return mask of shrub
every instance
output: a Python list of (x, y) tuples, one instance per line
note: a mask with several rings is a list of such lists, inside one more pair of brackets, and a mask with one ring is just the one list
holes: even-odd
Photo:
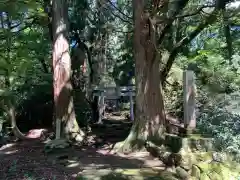
[(240, 114), (234, 113), (233, 111), (229, 111), (229, 107), (233, 105), (233, 98), (232, 100), (228, 94), (228, 96), (224, 96), (228, 98), (222, 98), (222, 102), (218, 101), (218, 104), (214, 103), (215, 104), (208, 105), (203, 108), (202, 109), (200, 114), (197, 120), (197, 126), (201, 133), (205, 133), (210, 134), (213, 136), (215, 146), (218, 150), (233, 154), (236, 158), (236, 160), (240, 161)]

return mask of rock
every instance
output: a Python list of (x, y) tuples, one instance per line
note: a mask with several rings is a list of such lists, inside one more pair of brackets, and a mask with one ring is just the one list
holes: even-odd
[(211, 170), (219, 174), (223, 172), (222, 171), (226, 168), (220, 163), (216, 162), (212, 162), (209, 167), (209, 170)]
[(212, 155), (212, 159), (217, 162), (225, 162), (227, 159), (226, 154), (221, 153), (217, 152), (214, 152)]
[(190, 177), (190, 176), (187, 171), (186, 171), (182, 168), (181, 167), (177, 167), (176, 170), (176, 174), (180, 179), (185, 180), (189, 179)]
[[(234, 177), (236, 180), (236, 177), (240, 175), (238, 170), (227, 165), (227, 163), (222, 163), (214, 161), (213, 161), (210, 163), (202, 162), (197, 164), (196, 166), (199, 168), (201, 173), (200, 180), (209, 180), (207, 179), (216, 180), (221, 180), (230, 179)], [(194, 172), (197, 169), (193, 169)]]
[(65, 155), (61, 155), (57, 157), (60, 161), (61, 160), (68, 159), (68, 155), (66, 153)]
[(201, 180), (211, 180), (207, 174), (206, 173), (202, 173), (200, 179)]
[(196, 177), (198, 180), (201, 176), (201, 172), (198, 166), (194, 165), (193, 164), (192, 169), (191, 176)]
[(212, 152), (197, 152), (199, 153), (194, 153), (194, 154), (196, 161), (197, 162), (202, 161), (206, 161), (204, 162), (208, 161), (211, 162), (212, 160)]
[(121, 116), (121, 112), (113, 112), (112, 114), (115, 116)]
[(211, 169), (211, 164), (209, 163), (203, 162), (201, 162), (197, 164), (198, 168), (200, 169), (201, 173), (205, 173), (208, 172), (209, 169)]
[(200, 151), (204, 152), (213, 150), (213, 139), (211, 138), (202, 137), (201, 135), (193, 134), (186, 137), (182, 137), (175, 135), (171, 134), (167, 134), (166, 137), (165, 141), (165, 145), (169, 147), (172, 151), (177, 153), (178, 152), (182, 149), (185, 151), (191, 152), (194, 151)]
[(47, 132), (47, 129), (31, 129), (33, 130), (29, 130), (29, 131), (26, 135), (26, 137), (34, 139), (41, 138), (42, 137), (44, 139), (43, 137), (46, 136)]
[(186, 153), (188, 154), (183, 154), (182, 157), (180, 164), (180, 168), (181, 167), (188, 171), (190, 170), (194, 161), (194, 155), (193, 157), (192, 153)]
[(220, 172), (215, 172), (218, 174), (222, 177), (223, 180), (228, 179), (230, 179), (231, 175), (232, 177), (233, 171), (233, 170), (226, 167), (222, 164), (220, 165), (218, 170), (220, 170)]
[(53, 140), (48, 142), (47, 143), (44, 148), (44, 152), (47, 153), (51, 152), (53, 149), (63, 149), (68, 147), (71, 145), (66, 141), (68, 140), (62, 139), (55, 139), (57, 140)]
[(224, 180), (226, 179), (222, 179), (224, 178), (219, 174), (215, 172), (211, 172), (207, 175), (209, 176), (211, 180)]

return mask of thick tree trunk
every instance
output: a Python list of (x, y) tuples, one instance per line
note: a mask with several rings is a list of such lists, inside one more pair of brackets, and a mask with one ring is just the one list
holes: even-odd
[(144, 145), (147, 140), (153, 141), (159, 144), (162, 139), (165, 129), (164, 125), (165, 121), (165, 116), (164, 109), (163, 98), (160, 80), (160, 59), (154, 44), (154, 36), (149, 36), (151, 30), (147, 31), (146, 26), (149, 22), (147, 18), (144, 18), (144, 0), (133, 0), (134, 16), (134, 49), (136, 84), (136, 113), (135, 120), (133, 126), (129, 135), (123, 144), (124, 145), (120, 147), (120, 151), (125, 151), (123, 152), (134, 150), (140, 148)]
[(68, 36), (68, 17), (66, 1), (62, 0), (53, 0), (53, 60), (54, 82), (54, 99), (56, 115), (56, 121), (61, 121), (62, 125), (62, 129), (61, 136), (66, 138), (70, 140), (78, 141), (82, 141), (84, 133), (80, 129), (76, 120), (76, 117), (74, 109), (73, 98), (73, 90), (71, 82), (71, 61), (69, 51), (69, 44), (67, 34)]
[(157, 60), (152, 66), (147, 63), (145, 58), (139, 58), (136, 64), (136, 84), (137, 88), (136, 97), (136, 113), (134, 123), (131, 130), (129, 135), (122, 146), (121, 145), (120, 151), (126, 152), (142, 148), (146, 141), (151, 141), (157, 144), (161, 144), (165, 130), (165, 126), (164, 125), (165, 121), (165, 117), (163, 99), (160, 80), (159, 67), (159, 63)]

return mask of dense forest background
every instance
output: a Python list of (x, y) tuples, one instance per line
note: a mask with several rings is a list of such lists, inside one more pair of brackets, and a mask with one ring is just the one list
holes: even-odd
[[(155, 66), (162, 73), (156, 74), (149, 74), (149, 78), (163, 85), (163, 98), (166, 112), (181, 119), (183, 117), (182, 74), (183, 70), (190, 69), (195, 72), (197, 87), (197, 127), (201, 133), (208, 133), (213, 135), (216, 146), (223, 150), (234, 154), (240, 159), (240, 116), (238, 109), (240, 77), (240, 6), (239, 1), (226, 1), (217, 0), (213, 1), (199, 0), (173, 2), (166, 8), (161, 6), (162, 1), (150, 1), (143, 5), (143, 1), (133, 3), (129, 0), (70, 0), (67, 5), (68, 16), (64, 18), (68, 25), (67, 36), (69, 40), (70, 48), (72, 75), (72, 81), (74, 92), (73, 97), (77, 123), (83, 131), (93, 119), (93, 111), (94, 101), (91, 95), (92, 87), (105, 85), (122, 86), (129, 85), (130, 80), (139, 88), (142, 82), (140, 73), (147, 65), (144, 60), (138, 59), (141, 55), (135, 53), (146, 50), (148, 57), (152, 57), (150, 51), (157, 52), (154, 57), (160, 65)], [(0, 133), (5, 136), (12, 128), (16, 135), (21, 137), (20, 131), (25, 132), (32, 128), (41, 127), (54, 127), (55, 121), (53, 82), (53, 64), (52, 57), (55, 34), (54, 27), (52, 4), (49, 0), (1, 0), (0, 5), (1, 17), (0, 44), (0, 100), (1, 104), (0, 115)], [(152, 41), (139, 47), (136, 35), (138, 31), (145, 32), (138, 21), (141, 13), (142, 7), (148, 20), (153, 22), (148, 23), (149, 29), (142, 39), (148, 36)], [(136, 119), (140, 121), (142, 117), (141, 113), (152, 115), (146, 111), (155, 105), (149, 101), (149, 108), (145, 107), (140, 113), (141, 95), (142, 90), (136, 97)], [(157, 88), (151, 92), (161, 91), (156, 83)]]

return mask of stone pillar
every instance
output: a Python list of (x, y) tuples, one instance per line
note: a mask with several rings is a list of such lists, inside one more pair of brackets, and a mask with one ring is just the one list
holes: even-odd
[(119, 86), (116, 86), (115, 90), (115, 94), (117, 97), (115, 101), (116, 108), (115, 111), (119, 112), (120, 111), (120, 107), (121, 103), (120, 105), (121, 95), (121, 91)]
[(102, 123), (103, 116), (104, 116), (105, 105), (104, 98), (105, 100), (104, 91), (105, 90), (101, 91), (101, 93), (99, 97), (99, 104), (98, 102), (99, 106), (99, 110), (98, 113), (99, 111), (99, 116), (98, 123)]
[(196, 93), (195, 80), (195, 76), (193, 71), (187, 70), (183, 72), (183, 84), (184, 102), (184, 126), (187, 130), (188, 132), (192, 132), (196, 127), (196, 120), (195, 103)]
[(61, 135), (61, 121), (62, 120), (58, 119), (56, 121), (56, 134), (55, 139), (60, 139)]
[(130, 107), (130, 117), (131, 121), (134, 121), (134, 108), (133, 95), (133, 89), (131, 88), (129, 92)]

